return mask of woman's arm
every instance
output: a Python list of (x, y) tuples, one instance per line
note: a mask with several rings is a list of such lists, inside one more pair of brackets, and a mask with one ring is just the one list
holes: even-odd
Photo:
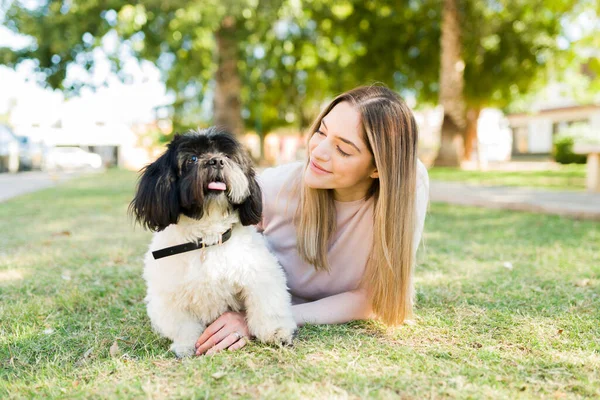
[(427, 210), (429, 205), (429, 178), (427, 169), (420, 160), (417, 163), (417, 182), (415, 203), (416, 223), (413, 239), (413, 254), (416, 255), (420, 242), (421, 242)]
[[(357, 289), (352, 291), (345, 292), (315, 301), (292, 306), (292, 312), (297, 325), (301, 326), (306, 323), (323, 324), (333, 324), (344, 323), (348, 321), (371, 318), (371, 308), (367, 296), (366, 290)], [(227, 349), (236, 350), (246, 345), (246, 339), (250, 334), (244, 312), (226, 312), (208, 327), (199, 338), (196, 344), (196, 355), (211, 354)], [(235, 339), (235, 334), (243, 336), (240, 340)]]
[(299, 304), (292, 306), (292, 310), (295, 321), (300, 326), (306, 323), (321, 324), (334, 324), (343, 323), (354, 320), (367, 319), (372, 316), (372, 312), (366, 289), (357, 289), (350, 291), (344, 292), (312, 302)]

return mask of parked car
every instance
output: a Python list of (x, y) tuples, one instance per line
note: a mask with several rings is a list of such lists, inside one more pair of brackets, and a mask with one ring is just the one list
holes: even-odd
[(44, 152), (44, 145), (40, 142), (36, 142), (32, 141), (29, 137), (23, 136), (18, 136), (19, 144), (20, 145), (19, 158), (20, 163), (19, 168), (21, 170), (39, 170), (42, 168)]
[(62, 170), (67, 170), (84, 169), (88, 168), (97, 169), (101, 168), (103, 163), (100, 155), (86, 151), (78, 147), (56, 147), (49, 150), (46, 154), (44, 161), (44, 169), (49, 171)]
[(20, 147), (18, 138), (14, 134), (8, 126), (0, 124), (0, 172), (17, 172), (19, 169), (19, 153)]

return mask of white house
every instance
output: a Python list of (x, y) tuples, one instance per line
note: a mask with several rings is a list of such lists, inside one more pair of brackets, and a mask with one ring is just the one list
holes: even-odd
[(553, 137), (564, 129), (575, 123), (581, 123), (589, 126), (591, 131), (600, 138), (600, 104), (594, 104), (590, 105), (575, 105), (542, 109), (533, 113), (527, 113), (511, 114), (507, 116), (513, 133), (513, 138), (512, 155), (549, 154), (552, 152), (553, 141)]

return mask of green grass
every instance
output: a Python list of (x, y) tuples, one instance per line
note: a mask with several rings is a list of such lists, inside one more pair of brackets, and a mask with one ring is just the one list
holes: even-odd
[(534, 187), (558, 190), (585, 190), (585, 165), (574, 165), (560, 165), (558, 170), (532, 171), (471, 171), (454, 168), (436, 167), (429, 170), (430, 179), (444, 181), (456, 181), (470, 184), (487, 185), (512, 186)]
[[(417, 304), (415, 324), (387, 330), (374, 322), (356, 322), (340, 326), (303, 326), (293, 347), (283, 348), (252, 344), (241, 351), (178, 361), (167, 350), (169, 343), (152, 332), (143, 305), (142, 257), (151, 235), (132, 226), (125, 213), (133, 192), (134, 174), (111, 170), (105, 174), (79, 178), (60, 187), (20, 197), (0, 205), (0, 398), (226, 398), (230, 397), (291, 399), (296, 398), (600, 398), (600, 224), (525, 213), (432, 205), (426, 224), (425, 244), (416, 273)], [(109, 351), (115, 341), (119, 351)]]

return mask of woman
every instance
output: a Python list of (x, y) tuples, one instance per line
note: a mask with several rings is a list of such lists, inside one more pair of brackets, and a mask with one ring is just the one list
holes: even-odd
[[(429, 188), (427, 171), (416, 155), (418, 132), (412, 112), (398, 95), (385, 87), (370, 86), (356, 88), (337, 97), (319, 116), (311, 128), (308, 162), (291, 164), (265, 170), (260, 178), (264, 202), (263, 219), (258, 228), (262, 230), (268, 244), (286, 272), (293, 303), (293, 313), (298, 326), (306, 323), (331, 324), (375, 317), (387, 324), (396, 325), (411, 317), (413, 304), (413, 267), (424, 224)], [(243, 347), (249, 334), (243, 313), (227, 312), (211, 324), (197, 341), (197, 354), (211, 354), (224, 349), (234, 350)]]

